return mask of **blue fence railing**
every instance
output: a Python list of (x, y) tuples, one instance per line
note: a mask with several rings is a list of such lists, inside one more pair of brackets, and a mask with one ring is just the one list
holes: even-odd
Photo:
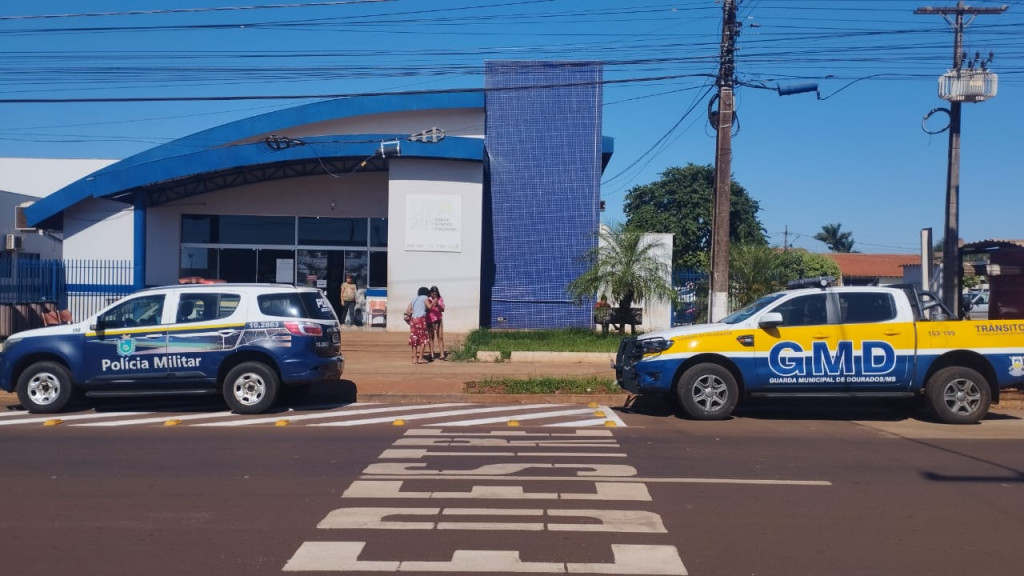
[[(16, 258), (9, 253), (0, 254), (0, 305), (8, 307), (29, 304), (43, 309), (70, 310), (73, 319), (85, 318), (133, 291), (133, 271), (132, 262), (127, 260), (47, 260)], [(8, 327), (0, 326), (0, 335), (11, 333)]]

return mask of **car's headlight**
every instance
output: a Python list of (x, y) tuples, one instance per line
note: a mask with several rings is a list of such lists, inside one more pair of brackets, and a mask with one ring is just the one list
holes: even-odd
[(652, 338), (639, 341), (639, 345), (642, 349), (644, 354), (660, 353), (668, 349), (673, 345), (673, 341), (669, 339), (667, 340), (663, 338)]

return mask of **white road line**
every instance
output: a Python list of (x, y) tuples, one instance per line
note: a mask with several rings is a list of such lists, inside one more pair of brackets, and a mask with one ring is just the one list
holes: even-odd
[[(823, 480), (786, 480), (711, 478), (685, 478), (652, 477), (644, 478), (632, 476), (627, 477), (611, 476), (525, 476), (499, 475), (443, 474), (436, 472), (419, 472), (411, 470), (397, 473), (383, 472), (365, 472), (360, 476), (360, 480), (394, 480), (398, 478), (409, 479), (429, 479), (462, 480), (570, 481), (605, 482), (668, 483), (689, 484), (719, 484), (752, 485), (804, 486), (832, 486), (832, 482)], [(543, 465), (532, 465), (537, 468)]]
[(365, 467), (363, 475), (390, 475), (391, 480), (397, 477), (421, 477), (428, 476), (450, 478), (466, 476), (508, 478), (515, 474), (534, 468), (545, 469), (576, 469), (575, 477), (590, 478), (635, 478), (637, 471), (633, 466), (620, 464), (586, 463), (571, 464), (559, 463), (498, 463), (482, 465), (472, 469), (453, 470), (445, 469), (427, 469), (427, 463), (402, 462), (398, 463), (376, 462)]
[(609, 437), (614, 436), (610, 430), (581, 429), (570, 432), (542, 432), (519, 430), (495, 430), (464, 432), (449, 432), (424, 428), (416, 428), (405, 431), (404, 436), (409, 437), (413, 436), (426, 437), (476, 437), (480, 438), (501, 437), (511, 437), (516, 439), (525, 438), (556, 438)]
[(482, 456), (493, 457), (627, 457), (625, 453), (577, 452), (541, 452), (519, 451), (488, 451), (484, 452), (470, 451), (433, 451), (425, 449), (401, 448), (385, 449), (378, 458), (385, 459), (419, 459), (424, 457), (447, 456), (463, 456), (478, 457)]
[(522, 485), (474, 485), (468, 491), (456, 492), (432, 492), (402, 491), (403, 483), (415, 481), (396, 480), (382, 481), (357, 480), (352, 482), (347, 490), (343, 493), (342, 498), (364, 498), (395, 499), (399, 498), (430, 499), (444, 498), (453, 499), (509, 499), (532, 500), (596, 500), (619, 501), (652, 501), (646, 485), (640, 483), (617, 483), (595, 482), (595, 491), (590, 493), (556, 492), (525, 492)]
[[(432, 423), (427, 426), (431, 427), (448, 426), (452, 427), (502, 423), (504, 423), (510, 420), (514, 420), (518, 421), (540, 419), (560, 416), (586, 414), (592, 414), (595, 409), (587, 408), (576, 408), (578, 409), (561, 410), (550, 412), (528, 414), (511, 416), (484, 418), (469, 420), (442, 422), (444, 423)], [(540, 405), (543, 406), (551, 406), (549, 405)]]
[(283, 571), (376, 572), (446, 572), (485, 573), (506, 572), (510, 573), (599, 574), (623, 574), (665, 576), (684, 576), (688, 573), (675, 546), (611, 544), (614, 563), (523, 562), (518, 550), (455, 550), (450, 561), (376, 561), (358, 560), (367, 542), (361, 541), (326, 542), (308, 542), (303, 543), (283, 567)]
[(416, 438), (406, 437), (395, 441), (391, 446), (442, 447), (460, 448), (467, 447), (509, 447), (513, 448), (528, 447), (588, 448), (592, 447), (603, 448), (616, 448), (620, 446), (613, 438), (605, 439), (561, 439), (539, 440), (519, 440), (515, 439), (482, 437), (472, 438), (442, 437)]
[(63, 422), (89, 419), (108, 418), (152, 414), (152, 412), (120, 412), (116, 413), (103, 413), (71, 414), (67, 415), (57, 414), (13, 420), (7, 420), (0, 422), (0, 426), (25, 424), (42, 423), (52, 420), (59, 420)]
[[(282, 413), (271, 417), (257, 418), (249, 418), (225, 422), (199, 424), (196, 426), (242, 426), (260, 424), (273, 423), (280, 420), (299, 421), (319, 419), (345, 417), (360, 415), (394, 412), (400, 412), (406, 410), (423, 410), (432, 409), (440, 406), (444, 407), (451, 406), (462, 406), (467, 404), (461, 403), (450, 403), (448, 404), (404, 405), (389, 405), (381, 407), (363, 409), (359, 408), (349, 408), (353, 406), (363, 406), (368, 404), (349, 405), (330, 412), (307, 414), (297, 414), (293, 412)], [(394, 415), (380, 419), (387, 422), (391, 421), (400, 416)]]
[[(461, 415), (468, 414), (473, 414), (503, 411), (527, 410), (545, 406), (551, 406), (548, 404), (537, 404), (533, 405), (500, 406), (494, 407), (444, 411), (434, 413), (401, 415), (402, 419), (408, 421)], [(395, 417), (388, 417), (384, 418), (376, 418), (348, 421), (330, 422), (310, 425), (314, 426), (353, 426), (365, 424), (383, 423), (395, 421)], [(501, 421), (509, 420), (507, 417)]]
[[(661, 517), (653, 512), (633, 510), (532, 508), (528, 509), (483, 508), (354, 507), (334, 509), (316, 526), (320, 529), (432, 530), (529, 531), (641, 533), (667, 533)], [(486, 516), (512, 518), (512, 522), (478, 522), (465, 519), (450, 519), (451, 516), (477, 517)], [(398, 520), (394, 517), (421, 517), (422, 521)], [(554, 521), (563, 518), (576, 519), (568, 522)], [(513, 521), (523, 517), (531, 521)], [(578, 519), (586, 519), (591, 522), (582, 522)]]
[(162, 416), (149, 418), (120, 420), (111, 422), (90, 422), (78, 424), (72, 426), (103, 427), (110, 427), (157, 423), (175, 420), (185, 421), (190, 420), (214, 418), (218, 418), (232, 415), (231, 411), (220, 411), (222, 412), (177, 415), (175, 414), (167, 414)]
[(601, 426), (609, 419), (606, 418), (599, 418), (595, 419), (578, 420), (570, 422), (564, 422), (545, 424), (542, 426), (547, 427), (578, 427)]

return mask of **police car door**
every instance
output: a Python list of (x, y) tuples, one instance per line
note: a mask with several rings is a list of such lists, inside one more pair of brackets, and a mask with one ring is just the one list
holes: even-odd
[(858, 358), (855, 364), (856, 374), (848, 379), (850, 391), (870, 392), (902, 390), (909, 386), (909, 378), (914, 366), (915, 350), (915, 328), (911, 317), (901, 318), (901, 312), (892, 293), (882, 290), (836, 291), (840, 312), (840, 323), (843, 329), (843, 339), (853, 343), (854, 353)]
[(137, 384), (144, 385), (164, 380), (167, 374), (166, 363), (167, 328), (163, 317), (166, 294), (147, 294), (128, 298), (100, 314), (85, 336), (85, 374), (91, 388), (114, 391), (120, 388), (138, 388)]
[(841, 391), (844, 385), (842, 375), (850, 369), (851, 349), (840, 340), (842, 332), (836, 321), (834, 302), (827, 291), (804, 292), (780, 302), (764, 313), (777, 312), (783, 317), (779, 326), (763, 326), (753, 335), (757, 370), (757, 383), (747, 383), (748, 392), (788, 392)]
[(220, 364), (239, 344), (245, 328), (240, 308), (241, 294), (217, 290), (205, 292), (181, 292), (175, 306), (174, 324), (170, 327), (168, 341), (168, 369), (172, 378), (179, 383), (189, 381), (208, 384), (216, 381)]

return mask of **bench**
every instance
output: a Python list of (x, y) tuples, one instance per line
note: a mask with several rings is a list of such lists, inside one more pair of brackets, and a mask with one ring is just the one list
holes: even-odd
[(594, 323), (602, 326), (602, 333), (606, 335), (610, 324), (620, 333), (623, 333), (626, 325), (630, 326), (630, 334), (636, 334), (636, 324), (643, 324), (643, 309), (638, 307), (632, 307), (625, 313), (618, 308), (599, 308), (594, 310)]

